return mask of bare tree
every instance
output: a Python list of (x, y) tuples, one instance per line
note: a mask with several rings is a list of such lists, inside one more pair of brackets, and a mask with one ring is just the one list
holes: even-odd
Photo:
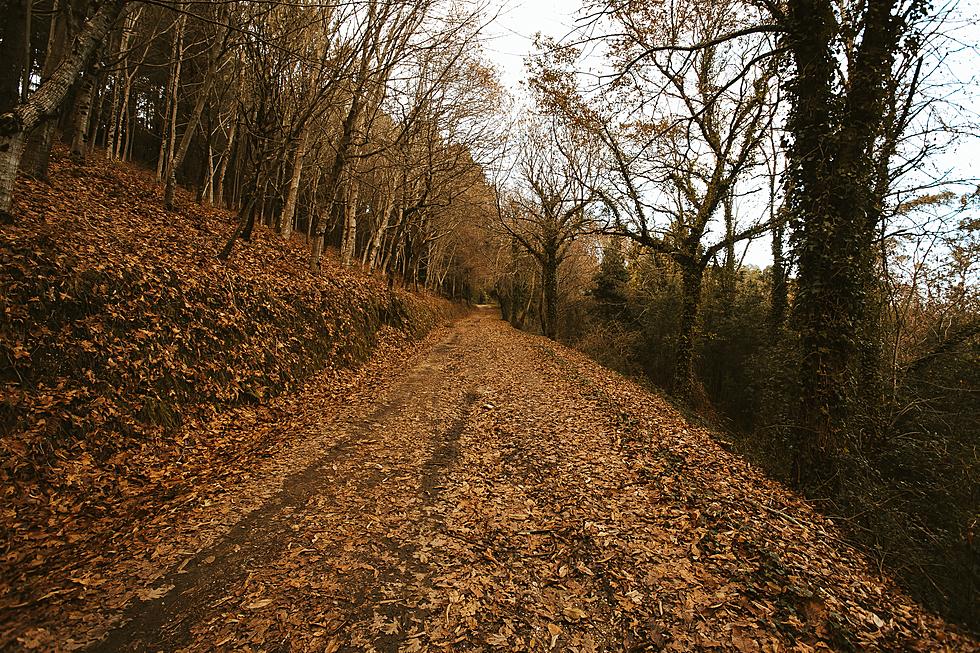
[[(502, 226), (535, 260), (540, 268), (542, 297), (542, 331), (548, 338), (557, 339), (559, 268), (568, 256), (574, 241), (590, 228), (591, 220), (586, 208), (593, 199), (593, 175), (586, 149), (566, 132), (560, 133), (552, 126), (536, 125), (529, 133), (520, 153), (518, 190), (499, 202), (499, 218)], [(578, 156), (569, 156), (574, 151)]]
[[(692, 0), (674, 5), (671, 12), (654, 13), (634, 11), (631, 2), (614, 8), (609, 17), (621, 32), (608, 60), (612, 70), (629, 69), (630, 75), (616, 75), (608, 88), (584, 88), (568, 65), (575, 55), (555, 46), (537, 62), (532, 81), (541, 105), (591, 137), (603, 152), (604, 174), (594, 190), (609, 212), (605, 232), (630, 238), (647, 249), (670, 257), (679, 270), (682, 292), (681, 333), (675, 360), (674, 387), (681, 394), (689, 393), (694, 382), (693, 364), (704, 271), (720, 252), (731, 251), (735, 243), (763, 234), (769, 225), (764, 215), (742, 226), (735, 224), (732, 202), (760, 162), (760, 150), (777, 114), (773, 96), (775, 67), (752, 64), (771, 47), (766, 37), (749, 32), (722, 45), (712, 45), (712, 40), (743, 28), (735, 4)], [(690, 51), (680, 51), (670, 46), (687, 38), (706, 45)]]

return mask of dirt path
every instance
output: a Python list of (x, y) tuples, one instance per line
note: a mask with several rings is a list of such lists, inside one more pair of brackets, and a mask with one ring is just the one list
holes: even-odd
[(708, 650), (769, 651), (825, 649), (966, 650), (977, 643), (955, 633), (874, 574), (858, 554), (841, 542), (833, 525), (682, 420), (665, 402), (560, 346), (510, 329), (491, 313), (483, 311), (447, 331), (405, 369), (377, 380), (373, 400), (307, 411), (282, 428), (301, 429), (308, 437), (279, 456), (251, 495), (221, 501), (249, 508), (199, 550), (175, 533), (170, 549), (193, 551), (153, 578), (153, 583), (125, 600), (78, 607), (76, 632), (64, 647), (99, 651), (579, 651)]

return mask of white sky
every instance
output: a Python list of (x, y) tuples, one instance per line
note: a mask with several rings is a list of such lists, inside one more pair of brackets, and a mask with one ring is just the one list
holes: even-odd
[(499, 10), (499, 16), (486, 30), (487, 38), (485, 47), (488, 57), (497, 67), (506, 86), (516, 93), (520, 82), (525, 77), (524, 58), (532, 52), (534, 36), (537, 32), (559, 39), (565, 36), (574, 29), (576, 15), (581, 5), (580, 0), (494, 0), (488, 13)]

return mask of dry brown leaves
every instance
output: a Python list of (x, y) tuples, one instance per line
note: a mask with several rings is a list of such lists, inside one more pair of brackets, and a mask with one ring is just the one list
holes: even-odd
[(399, 651), (667, 651), (974, 650), (977, 643), (915, 604), (838, 537), (836, 527), (683, 420), (661, 399), (557, 345), (512, 330), (491, 315), (468, 319), (431, 342), (398, 377), (385, 377), (360, 405), (329, 413), (330, 402), (306, 398), (318, 412), (299, 411), (285, 428), (306, 433), (311, 448), (291, 452), (279, 463), (283, 490), (256, 503), (261, 505), (226, 536), (156, 579), (142, 603), (131, 603), (128, 624), (110, 634), (100, 650)]
[[(278, 444), (282, 435), (246, 428), (291, 408), (289, 401), (270, 406), (269, 399), (312, 382), (328, 397), (342, 395), (358, 375), (347, 369), (365, 359), (380, 341), (393, 356), (453, 308), (436, 298), (386, 288), (385, 281), (342, 268), (329, 258), (321, 275), (308, 273), (302, 240), (285, 243), (260, 227), (252, 243), (241, 243), (227, 267), (214, 259), (233, 223), (228, 211), (201, 208), (184, 195), (181, 213), (163, 212), (161, 193), (146, 170), (92, 158), (86, 166), (73, 165), (60, 150), (52, 163), (50, 183), (21, 179), (17, 203), (18, 225), (0, 228), (0, 489), (3, 499), (0, 529), (0, 605), (0, 648), (25, 612), (105, 593), (105, 581), (88, 559), (100, 557), (110, 565), (122, 539), (132, 539), (146, 524), (173, 517), (170, 502), (192, 505), (200, 499), (200, 486), (233, 475)], [(142, 542), (153, 551), (166, 544)]]
[[(713, 442), (710, 434), (685, 422), (664, 400), (559, 345), (515, 331), (487, 313), (432, 335), (415, 354), (398, 345), (357, 373), (330, 371), (311, 379), (303, 389), (255, 406), (220, 412), (125, 454), (118, 494), (130, 500), (97, 499), (78, 505), (51, 500), (69, 494), (24, 494), (22, 479), (7, 496), (52, 507), (37, 520), (16, 501), (4, 524), (33, 524), (34, 531), (8, 529), (1, 646), (36, 650), (315, 651), (667, 651), (978, 650), (977, 642), (916, 605), (841, 538), (836, 527), (798, 498)], [(64, 478), (86, 479), (86, 469), (108, 464), (83, 450), (58, 464)], [(14, 538), (32, 532), (47, 534), (39, 548)], [(404, 337), (388, 329), (385, 336), (397, 345)], [(58, 398), (83, 383), (47, 393)], [(125, 469), (139, 469), (144, 478), (128, 477)], [(273, 287), (287, 277), (271, 275)]]

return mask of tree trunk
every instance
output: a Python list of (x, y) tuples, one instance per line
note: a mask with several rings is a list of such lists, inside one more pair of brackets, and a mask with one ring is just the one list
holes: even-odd
[(351, 266), (356, 254), (357, 227), (359, 208), (359, 185), (351, 178), (344, 209), (344, 232), (341, 251), (341, 263), (346, 267)]
[(228, 26), (221, 26), (217, 31), (214, 42), (208, 53), (208, 65), (203, 83), (191, 114), (186, 124), (179, 144), (168, 158), (165, 174), (166, 178), (166, 184), (164, 196), (164, 209), (173, 211), (176, 188), (176, 172), (182, 163), (189, 149), (191, 142), (216, 79), (224, 45), (224, 40), (228, 30)]
[(92, 106), (93, 112), (89, 120), (90, 125), (87, 140), (87, 148), (86, 155), (91, 155), (97, 144), (105, 101), (103, 90), (105, 87), (105, 77), (104, 73), (98, 76), (96, 80)]
[(308, 140), (309, 126), (304, 124), (297, 142), (292, 171), (288, 188), (285, 205), (282, 213), (280, 235), (285, 239), (289, 238), (293, 229), (293, 224), (301, 177)]
[[(22, 83), (24, 67), (30, 65), (27, 59), (30, 50), (28, 12), (32, 3), (28, 0), (9, 0), (6, 4), (6, 14), (2, 19), (4, 23), (3, 39), (0, 43), (0, 61), (5, 62), (0, 68), (0, 114), (11, 110), (21, 101), (19, 89)], [(29, 82), (29, 73), (26, 77)]]
[(723, 311), (726, 318), (731, 319), (734, 313), (737, 285), (737, 270), (735, 240), (735, 229), (733, 209), (733, 197), (729, 194), (724, 201), (724, 219), (727, 243), (725, 247), (725, 253), (724, 268), (722, 278), (722, 293)]
[(215, 156), (213, 146), (209, 140), (207, 147), (207, 154), (204, 172), (205, 177), (201, 186), (199, 201), (203, 206), (211, 206), (214, 202), (214, 183), (217, 172), (215, 162)]
[(557, 340), (558, 304), (558, 269), (560, 262), (555, 254), (546, 251), (542, 264), (542, 290), (543, 294), (542, 329), (545, 336), (552, 340)]
[(118, 119), (120, 87), (118, 80), (114, 76), (110, 76), (112, 79), (111, 83), (112, 89), (109, 106), (109, 115), (106, 127), (105, 140), (105, 158), (110, 161), (113, 154), (116, 135), (116, 127)]
[(771, 231), (771, 240), (773, 261), (771, 271), (770, 309), (769, 320), (774, 343), (784, 323), (788, 305), (788, 287), (785, 255), (784, 251), (785, 231), (785, 220), (784, 211), (780, 209), (773, 223)]
[(129, 102), (132, 85), (132, 74), (129, 69), (129, 46), (133, 31), (134, 19), (132, 13), (125, 21), (119, 39), (118, 53), (122, 56), (119, 63), (120, 71), (115, 73), (112, 120), (110, 128), (106, 154), (107, 158), (125, 158), (125, 147), (123, 133), (129, 110)]
[(308, 198), (306, 208), (306, 243), (310, 244), (314, 230), (316, 218), (316, 204), (320, 180), (322, 173), (321, 168), (317, 167), (310, 189), (308, 191)]
[(383, 209), (380, 223), (376, 226), (376, 230), (368, 245), (365, 249), (362, 265), (369, 271), (373, 269), (377, 266), (381, 247), (389, 223), (392, 210), (392, 202), (389, 197), (385, 202)]
[(680, 332), (672, 380), (674, 392), (682, 396), (690, 396), (694, 386), (694, 372), (693, 365), (697, 339), (697, 322), (700, 305), (703, 276), (703, 270), (695, 262), (685, 262), (680, 263), (682, 278), (682, 306)]
[(321, 214), (317, 214), (313, 222), (312, 232), (313, 233), (311, 249), (310, 268), (311, 272), (319, 272), (321, 268), (321, 260), (325, 242), (325, 234), (320, 224), (326, 222), (326, 216)]
[(254, 197), (249, 199), (239, 212), (239, 219), (235, 229), (227, 241), (225, 246), (219, 254), (218, 259), (222, 261), (227, 261), (230, 257), (237, 239), (245, 234), (254, 224)]
[(128, 73), (124, 71), (121, 96), (121, 103), (117, 118), (117, 123), (115, 129), (115, 140), (113, 146), (112, 154), (115, 159), (125, 160), (129, 136), (129, 123), (130, 101), (132, 86), (132, 80)]
[(791, 86), (793, 105), (788, 125), (794, 139), (788, 157), (790, 181), (794, 186), (791, 210), (798, 227), (794, 245), (798, 266), (798, 285), (793, 310), (803, 354), (800, 370), (802, 404), (800, 437), (796, 465), (800, 478), (806, 485), (837, 477), (839, 454), (856, 443), (854, 412), (859, 394), (859, 367), (870, 294), (875, 274), (876, 205), (872, 190), (874, 140), (881, 131), (887, 83), (899, 41), (901, 19), (892, 15), (894, 0), (866, 4), (861, 42), (853, 56), (846, 86), (837, 88), (838, 60), (834, 31), (837, 27), (833, 5), (826, 0), (802, 0), (788, 4), (788, 42), (795, 61), (796, 76)]
[[(161, 132), (161, 140), (156, 173), (157, 179), (161, 181), (169, 158), (169, 153), (173, 151), (176, 141), (176, 126), (179, 86), (183, 54), (183, 43), (186, 14), (181, 13), (176, 23), (171, 56), (171, 69), (168, 81), (164, 120), (164, 128)], [(180, 10), (181, 4), (177, 4)]]
[(88, 149), (88, 135), (93, 96), (97, 80), (97, 74), (86, 72), (76, 99), (73, 123), (73, 133), (71, 147), (71, 156), (78, 162), (83, 162)]
[(40, 122), (43, 116), (55, 113), (63, 102), (73, 82), (97, 46), (105, 37), (114, 21), (127, 5), (121, 0), (103, 3), (97, 12), (87, 21), (50, 77), (44, 81), (35, 93), (11, 111), (0, 115), (0, 206), (0, 219), (10, 219), (13, 192), (26, 134)]
[[(41, 120), (28, 135), (21, 164), (21, 171), (30, 176), (41, 179), (46, 179), (57, 121), (54, 111), (43, 116)], [(41, 74), (42, 82), (50, 77), (64, 58), (69, 37), (73, 32), (70, 25), (71, 13), (71, 5), (55, 0), (52, 7), (47, 47)]]
[(130, 104), (126, 113), (126, 127), (124, 137), (124, 144), (122, 149), (121, 160), (128, 161), (132, 159), (132, 152), (135, 142), (135, 111), (131, 104)]
[(227, 206), (224, 196), (225, 192), (225, 183), (228, 167), (233, 154), (236, 141), (235, 141), (238, 125), (237, 117), (229, 133), (227, 145), (221, 156), (221, 160), (217, 177), (217, 187), (215, 193), (216, 200), (219, 206)]

